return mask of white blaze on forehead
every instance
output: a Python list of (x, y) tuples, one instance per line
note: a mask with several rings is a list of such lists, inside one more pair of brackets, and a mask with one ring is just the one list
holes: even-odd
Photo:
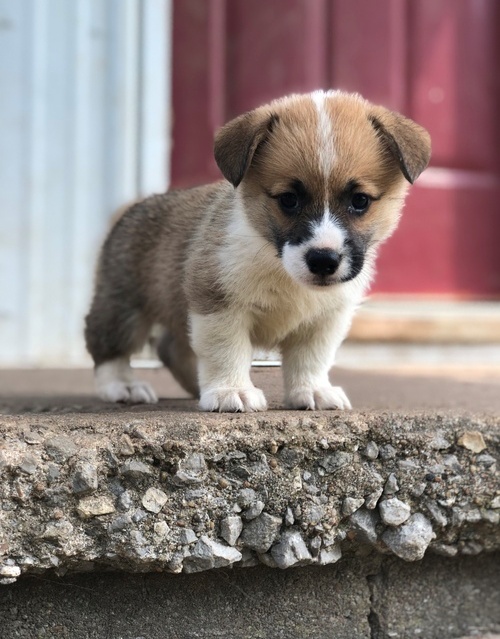
[(328, 208), (326, 208), (322, 219), (312, 224), (312, 237), (307, 243), (309, 247), (316, 248), (323, 248), (333, 250), (337, 252), (342, 253), (346, 236), (344, 229), (332, 218)]
[(335, 158), (335, 153), (333, 143), (333, 128), (331, 118), (326, 107), (326, 99), (330, 94), (323, 91), (314, 91), (311, 96), (317, 110), (318, 118), (318, 124), (317, 128), (318, 134), (318, 157), (320, 170), (325, 178), (328, 178), (332, 171)]

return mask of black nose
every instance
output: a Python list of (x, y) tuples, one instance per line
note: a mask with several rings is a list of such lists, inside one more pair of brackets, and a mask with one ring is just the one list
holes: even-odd
[(309, 249), (305, 256), (305, 260), (310, 272), (316, 275), (325, 276), (333, 274), (337, 270), (341, 260), (341, 256), (336, 252), (330, 249)]

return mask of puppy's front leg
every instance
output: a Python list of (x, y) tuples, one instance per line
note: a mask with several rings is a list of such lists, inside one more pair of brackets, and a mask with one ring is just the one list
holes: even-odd
[(250, 378), (250, 370), (252, 355), (252, 347), (250, 339), (249, 320), (245, 315), (226, 310), (206, 315), (191, 313), (191, 336), (192, 346), (198, 358), (198, 374), (200, 390), (200, 409), (206, 411), (233, 412), (249, 412), (266, 410), (267, 405), (263, 392), (254, 386)]
[(342, 311), (341, 315), (331, 319), (324, 319), (303, 327), (298, 331), (287, 337), (282, 346), (284, 383), (285, 387), (285, 403), (288, 408), (316, 410), (333, 409), (350, 409), (352, 405), (341, 387), (331, 385), (329, 379), (329, 371), (333, 364), (336, 351), (347, 333), (351, 321), (352, 313)]

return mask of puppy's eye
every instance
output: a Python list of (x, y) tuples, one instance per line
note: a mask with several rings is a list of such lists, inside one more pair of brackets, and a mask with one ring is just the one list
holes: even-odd
[(369, 206), (372, 199), (367, 195), (363, 193), (354, 193), (351, 197), (351, 203), (350, 201), (351, 206), (355, 213), (359, 214), (365, 212)]
[(299, 198), (295, 193), (291, 192), (280, 194), (277, 199), (282, 210), (286, 213), (292, 213), (296, 212), (299, 208)]

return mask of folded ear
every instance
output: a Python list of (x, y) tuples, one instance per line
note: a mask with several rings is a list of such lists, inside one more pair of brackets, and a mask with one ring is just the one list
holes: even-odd
[(397, 113), (381, 107), (375, 107), (371, 112), (369, 119), (383, 142), (399, 164), (401, 170), (405, 178), (412, 184), (427, 166), (431, 155), (431, 142), (429, 134), (425, 129), (409, 119)]
[(216, 134), (214, 145), (214, 155), (218, 166), (226, 179), (237, 187), (247, 171), (258, 147), (267, 137), (272, 130), (274, 123), (278, 120), (277, 116), (264, 109), (257, 109), (240, 116), (223, 126)]

